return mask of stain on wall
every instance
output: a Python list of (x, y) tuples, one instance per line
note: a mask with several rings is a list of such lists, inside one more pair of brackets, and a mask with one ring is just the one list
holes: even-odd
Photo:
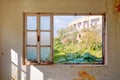
[[(11, 60), (11, 49), (15, 51), (18, 55), (18, 65), (15, 66), (18, 70), (17, 74), (15, 74), (17, 78), (17, 80), (36, 80), (36, 75), (37, 77), (41, 77), (45, 78), (42, 80), (88, 80), (88, 78), (84, 76), (80, 75), (81, 74), (92, 76), (92, 80), (120, 80), (120, 64), (119, 60), (120, 52), (120, 36), (119, 38), (120, 30), (120, 19), (120, 13), (118, 9), (118, 12), (116, 6), (120, 1), (120, 0), (79, 0), (75, 1), (75, 0), (29, 0), (10, 0), (12, 1), (4, 0), (0, 0), (0, 50), (5, 54), (1, 56), (0, 57), (0, 80), (10, 80), (12, 76), (14, 78), (15, 78), (14, 74), (11, 71), (16, 69), (10, 65), (13, 64)], [(71, 66), (65, 65), (47, 66), (41, 65), (43, 66), (32, 66), (33, 67), (29, 66), (22, 65), (22, 49), (23, 45), (22, 40), (23, 42), (23, 35), (22, 37), (23, 31), (23, 15), (22, 17), (23, 12), (45, 12), (64, 13), (90, 13), (88, 12), (95, 13), (99, 13), (106, 12), (107, 20), (107, 45), (108, 61), (107, 66), (98, 66), (100, 67), (92, 66), (78, 66), (80, 65), (69, 67)], [(31, 71), (35, 71), (35, 75), (30, 75), (34, 73)], [(38, 73), (42, 76), (37, 75), (37, 71)], [(119, 20), (114, 20), (116, 18)], [(30, 79), (33, 78), (34, 76), (34, 79)], [(119, 10), (119, 5), (118, 8)], [(41, 80), (43, 79), (38, 79)]]
[(114, 9), (116, 12), (120, 12), (120, 0), (114, 0)]
[(113, 9), (112, 7), (113, 12), (112, 13), (114, 16), (114, 22), (116, 27), (115, 28), (115, 37), (116, 39), (119, 35), (118, 36), (119, 32), (118, 34), (119, 30), (119, 26), (118, 28), (119, 24), (119, 20), (120, 14), (120, 0), (113, 0), (112, 4), (113, 2)]
[(77, 78), (72, 79), (74, 80), (96, 80), (94, 76), (85, 71), (79, 71), (78, 74), (79, 77)]
[(115, 17), (117, 21), (118, 19), (119, 14), (120, 16), (120, 0), (114, 0), (113, 3), (113, 10), (112, 8), (113, 12), (113, 13)]

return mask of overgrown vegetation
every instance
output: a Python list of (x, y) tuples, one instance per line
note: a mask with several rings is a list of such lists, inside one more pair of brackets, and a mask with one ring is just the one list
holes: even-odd
[(101, 28), (96, 27), (92, 27), (88, 29), (77, 30), (75, 27), (71, 26), (72, 27), (66, 27), (68, 28), (59, 30), (58, 35), (58, 37), (54, 38), (54, 62), (57, 63), (102, 63), (102, 35), (101, 31), (102, 32)]

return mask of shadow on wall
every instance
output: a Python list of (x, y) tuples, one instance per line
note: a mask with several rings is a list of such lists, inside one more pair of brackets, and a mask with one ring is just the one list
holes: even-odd
[(18, 80), (18, 56), (17, 52), (15, 52), (12, 48), (11, 51), (11, 80)]
[[(50, 70), (51, 72), (48, 71), (49, 72), (45, 72), (47, 71), (46, 69), (43, 65), (43, 68), (42, 66), (40, 71), (40, 67), (41, 66), (31, 66), (33, 65), (28, 66), (22, 65), (21, 60), (22, 62), (22, 58), (21, 55), (20, 55), (13, 49), (11, 49), (11, 80), (55, 80), (51, 78), (50, 79), (51, 75), (50, 77), (52, 71), (53, 70)], [(78, 73), (78, 77), (73, 79), (70, 80), (96, 80), (94, 76), (85, 71), (79, 71)], [(48, 77), (49, 75), (49, 78), (44, 77), (47, 75)], [(50, 69), (50, 67), (47, 67), (47, 70), (49, 68)], [(42, 70), (44, 71), (41, 71)], [(47, 74), (44, 74), (45, 73)]]
[(11, 80), (30, 80), (26, 78), (28, 77), (25, 76), (27, 76), (26, 71), (27, 71), (27, 67), (26, 69), (22, 69), (21, 62), (21, 58), (17, 52), (13, 49), (11, 49)]
[(22, 62), (22, 57), (13, 49), (11, 49), (11, 80), (39, 80), (37, 79), (42, 80), (44, 80), (44, 76), (43, 72), (40, 71), (40, 70), (33, 66), (23, 66), (25, 65), (22, 66), (21, 60)]

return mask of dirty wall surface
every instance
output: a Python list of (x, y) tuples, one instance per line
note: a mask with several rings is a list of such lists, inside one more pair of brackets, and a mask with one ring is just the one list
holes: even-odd
[[(119, 55), (120, 49), (120, 35), (119, 37), (120, 31), (120, 4), (119, 6), (120, 2), (119, 0), (68, 0), (40, 0), (10, 0), (12, 1), (4, 0), (0, 0), (0, 76), (1, 80), (52, 80), (87, 80), (85, 79), (92, 80), (120, 80), (120, 71), (119, 67), (120, 67), (119, 59), (120, 53)], [(52, 65), (46, 66), (47, 65), (38, 66), (40, 65), (34, 66), (35, 65), (28, 66), (22, 65), (23, 42), (23, 41), (23, 12), (41, 12), (62, 13), (106, 13), (106, 54), (107, 65), (105, 66), (92, 66), (66, 65)]]

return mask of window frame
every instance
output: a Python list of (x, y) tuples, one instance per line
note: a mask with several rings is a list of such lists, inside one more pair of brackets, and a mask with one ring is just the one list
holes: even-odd
[[(107, 63), (107, 59), (106, 54), (107, 56), (106, 47), (106, 35), (107, 37), (106, 30), (106, 13), (98, 13), (100, 14), (90, 13), (85, 14), (77, 13), (44, 13), (34, 12), (36, 13), (28, 12), (24, 12), (23, 15), (23, 65), (39, 65), (46, 64), (48, 65), (55, 64), (53, 59), (54, 57), (53, 58), (54, 53), (53, 48), (54, 44), (53, 46), (54, 40), (53, 41), (54, 35), (54, 27), (53, 22), (54, 24), (53, 20), (54, 22), (53, 17), (56, 15), (76, 15), (74, 16), (79, 15), (83, 16), (92, 15), (101, 15), (103, 17), (102, 20), (102, 56), (103, 62), (101, 63), (68, 63), (66, 64), (75, 65), (98, 65), (96, 66), (101, 65), (106, 65)], [(38, 34), (39, 36), (40, 38), (40, 34), (37, 33), (40, 33), (42, 31), (44, 32), (44, 30), (41, 30), (40, 29), (40, 19), (39, 19), (42, 14), (42, 16), (45, 15), (50, 15), (50, 39), (51, 37), (50, 41), (51, 40), (50, 42), (51, 46), (50, 44), (51, 50), (50, 48), (51, 52), (50, 50), (51, 54), (51, 61), (48, 63), (49, 62), (45, 63), (39, 62), (40, 57), (39, 59), (38, 55), (39, 56), (37, 53), (38, 61), (37, 63), (34, 63), (27, 61), (26, 53), (27, 54), (26, 50), (27, 46), (26, 45), (27, 41), (26, 36), (27, 29), (26, 28), (27, 24), (26, 21), (27, 23), (26, 18), (28, 16), (35, 16), (36, 14), (37, 20), (37, 27), (36, 31), (37, 35), (37, 39), (38, 41)], [(40, 48), (41, 47), (40, 42), (38, 45), (38, 42), (36, 46), (38, 46), (37, 50), (37, 52), (41, 52), (40, 51), (38, 48)], [(48, 32), (46, 30), (45, 30), (45, 32)], [(61, 64), (65, 64), (67, 63), (63, 63)]]

